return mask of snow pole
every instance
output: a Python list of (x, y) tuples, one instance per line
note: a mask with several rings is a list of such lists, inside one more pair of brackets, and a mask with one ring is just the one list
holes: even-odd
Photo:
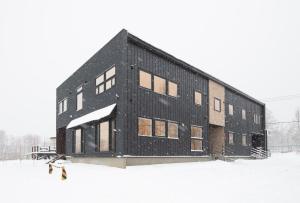
[(65, 169), (62, 165), (62, 173), (61, 178), (62, 180), (66, 180), (67, 178), (67, 174)]
[(51, 164), (49, 164), (49, 174), (52, 174), (53, 168)]

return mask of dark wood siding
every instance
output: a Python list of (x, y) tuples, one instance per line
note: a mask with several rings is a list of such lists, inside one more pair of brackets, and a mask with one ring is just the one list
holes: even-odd
[[(130, 93), (128, 95), (129, 104), (127, 108), (128, 117), (127, 122), (128, 129), (127, 140), (127, 153), (130, 155), (152, 156), (169, 155), (202, 155), (207, 153), (207, 140), (208, 130), (207, 107), (207, 97), (208, 81), (198, 74), (195, 74), (185, 69), (134, 44), (128, 42), (128, 65), (132, 67), (128, 71), (128, 85)], [(179, 123), (179, 140), (165, 138), (151, 137), (139, 137), (137, 132), (138, 128), (138, 116), (149, 118), (156, 118), (166, 120), (174, 121)], [(177, 83), (179, 97), (175, 98), (170, 96), (158, 94), (153, 91), (139, 86), (139, 71), (140, 69), (161, 77), (167, 80)], [(191, 148), (190, 129), (191, 125), (203, 126), (204, 148), (205, 152), (191, 152)], [(202, 91), (202, 107), (194, 105), (194, 90)]]

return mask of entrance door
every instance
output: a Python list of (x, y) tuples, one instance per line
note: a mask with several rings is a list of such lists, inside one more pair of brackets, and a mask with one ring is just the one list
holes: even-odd
[(212, 155), (218, 158), (218, 157), (222, 156), (223, 152), (223, 148), (225, 144), (225, 140), (224, 127), (210, 125), (209, 130), (209, 140), (208, 138), (209, 144), (209, 150)]
[(65, 148), (66, 132), (66, 128), (64, 127), (65, 128), (61, 128), (57, 129), (56, 144), (56, 153), (59, 154), (65, 154)]
[(100, 151), (103, 152), (109, 151), (109, 121), (104, 121), (106, 122), (101, 122), (100, 125)]

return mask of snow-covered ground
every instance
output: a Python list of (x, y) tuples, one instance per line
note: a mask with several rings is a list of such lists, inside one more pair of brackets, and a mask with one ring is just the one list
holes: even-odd
[(55, 203), (96, 202), (148, 203), (169, 202), (173, 203), (194, 202), (219, 202), (242, 203), (246, 202), (295, 203), (300, 203), (300, 154), (289, 153), (287, 154), (274, 154), (268, 160), (238, 160), (234, 162), (226, 162), (218, 161), (161, 165), (127, 167), (127, 169), (121, 169), (97, 165), (77, 164), (70, 163), (65, 165), (68, 177), (67, 181), (60, 181), (61, 170), (55, 168), (52, 175), (48, 175), (48, 165), (43, 161), (10, 161), (0, 162), (0, 203), (26, 202), (35, 203)]

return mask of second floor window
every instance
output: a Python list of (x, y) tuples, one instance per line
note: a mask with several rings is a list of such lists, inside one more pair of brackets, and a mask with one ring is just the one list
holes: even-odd
[(61, 101), (60, 100), (58, 107), (59, 105), (58, 114), (60, 114), (67, 111), (68, 105), (68, 99), (66, 98), (64, 99)]
[(229, 144), (232, 145), (234, 144), (234, 136), (233, 132), (229, 132), (228, 136)]
[(106, 90), (107, 90), (114, 86), (115, 84), (115, 66), (114, 66), (96, 78), (96, 93), (97, 95), (100, 94)]
[(77, 111), (81, 110), (83, 107), (83, 96), (82, 89), (83, 89), (81, 85), (77, 90)]
[(201, 105), (202, 103), (202, 96), (201, 92), (195, 91), (194, 94), (194, 103), (197, 105)]
[(140, 70), (139, 73), (139, 84), (140, 86), (148, 89), (152, 89), (152, 87), (151, 74), (148, 73)]
[(233, 105), (229, 104), (228, 109), (229, 107), (229, 115), (233, 115)]
[(154, 76), (154, 92), (161, 94), (164, 94), (165, 96), (166, 92), (166, 80), (160, 77), (156, 76)]
[(221, 100), (217, 98), (215, 98), (214, 103), (214, 110), (218, 112), (221, 112)]
[(244, 109), (242, 109), (242, 119), (245, 120), (246, 120), (246, 110)]

